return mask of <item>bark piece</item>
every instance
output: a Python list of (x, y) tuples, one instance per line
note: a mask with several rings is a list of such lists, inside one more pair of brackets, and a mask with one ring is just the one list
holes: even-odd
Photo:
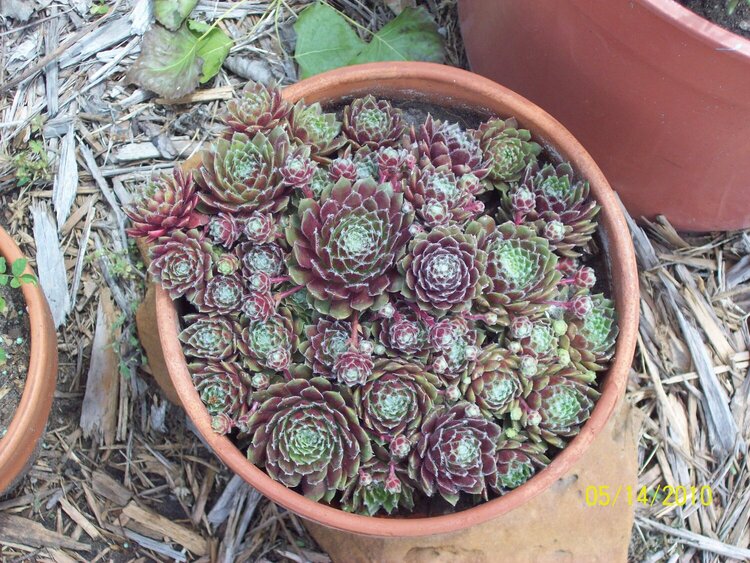
[(117, 407), (119, 378), (119, 363), (115, 350), (119, 330), (113, 330), (117, 315), (108, 288), (102, 288), (97, 313), (97, 318), (85, 395), (83, 400), (80, 425), (86, 438), (94, 434), (108, 446), (114, 442), (117, 420)]

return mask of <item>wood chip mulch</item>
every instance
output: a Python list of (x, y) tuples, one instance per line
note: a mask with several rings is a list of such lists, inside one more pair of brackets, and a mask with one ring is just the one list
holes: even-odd
[[(0, 561), (328, 561), (294, 515), (266, 500), (224, 468), (194, 434), (183, 412), (164, 400), (150, 378), (134, 329), (134, 311), (143, 294), (144, 275), (137, 251), (125, 236), (122, 208), (131, 190), (154, 173), (188, 157), (213, 133), (221, 103), (235, 94), (247, 79), (293, 83), (298, 77), (291, 56), (294, 18), (310, 1), (241, 2), (229, 12), (232, 2), (201, 0), (196, 7), (198, 17), (212, 20), (225, 15), (220, 25), (236, 40), (228, 61), (212, 84), (173, 105), (122, 81), (137, 53), (150, 17), (148, 0), (119, 0), (107, 17), (90, 14), (91, 0), (32, 0), (35, 9), (26, 22), (0, 11), (0, 219), (34, 261), (59, 326), (60, 372), (53, 410), (39, 454), (22, 486), (0, 500)], [(667, 485), (710, 486), (714, 497), (710, 506), (637, 505), (631, 548), (632, 561), (722, 561), (750, 559), (750, 474), (746, 456), (750, 430), (749, 401), (750, 232), (695, 235), (678, 234), (663, 220), (642, 228), (631, 225), (641, 271), (641, 330), (627, 395), (646, 415), (639, 444), (640, 484), (652, 492)], [(431, 0), (422, 3), (434, 14), (446, 37), (449, 63), (466, 67), (456, 19), (456, 0)], [(391, 16), (383, 3), (358, 0), (332, 2), (367, 29), (378, 29)], [(18, 187), (18, 170), (31, 180)], [(410, 2), (388, 1), (396, 7)], [(41, 154), (31, 148), (41, 142)]]

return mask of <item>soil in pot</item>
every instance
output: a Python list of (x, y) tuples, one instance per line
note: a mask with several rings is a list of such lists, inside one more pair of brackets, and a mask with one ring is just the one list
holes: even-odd
[(745, 0), (740, 0), (739, 4), (731, 15), (728, 13), (726, 0), (677, 0), (683, 5), (697, 14), (714, 23), (737, 34), (750, 38), (750, 4), (747, 4)]
[(0, 314), (0, 348), (4, 349), (7, 357), (5, 363), (0, 366), (0, 439), (4, 436), (9, 425), (16, 411), (22, 395), (28, 370), (30, 346), (29, 337), (30, 332), (28, 315), (21, 290), (0, 285), (0, 296), (6, 300), (6, 309), (5, 314)]

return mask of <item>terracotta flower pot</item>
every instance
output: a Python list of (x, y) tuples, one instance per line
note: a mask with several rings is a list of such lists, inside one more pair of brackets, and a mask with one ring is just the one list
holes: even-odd
[[(40, 287), (30, 284), (25, 284), (21, 286), (29, 317), (31, 347), (28, 371), (20, 403), (4, 437), (0, 441), (0, 495), (7, 491), (21, 478), (31, 462), (47, 423), (55, 389), (58, 365), (56, 333), (47, 301)], [(4, 229), (0, 226), (0, 253), (10, 265), (17, 259), (23, 257), (22, 252)], [(27, 265), (26, 273), (34, 273)]]
[(212, 431), (210, 417), (193, 385), (178, 337), (178, 313), (169, 295), (158, 286), (156, 290), (156, 313), (159, 334), (170, 377), (182, 404), (205, 440), (229, 467), (266, 496), (302, 517), (335, 529), (371, 536), (398, 537), (424, 536), (460, 530), (492, 519), (522, 505), (546, 489), (565, 473), (582, 454), (609, 419), (618, 400), (624, 392), (635, 344), (638, 318), (638, 286), (636, 264), (629, 234), (615, 197), (601, 172), (583, 147), (557, 122), (538, 107), (496, 83), (460, 69), (426, 63), (377, 63), (350, 67), (325, 73), (284, 89), (284, 97), (293, 102), (303, 98), (308, 102), (334, 103), (348, 97), (372, 94), (396, 100), (422, 101), (449, 107), (479, 109), (505, 116), (514, 116), (540, 140), (553, 146), (591, 183), (592, 193), (602, 207), (600, 218), (602, 237), (609, 258), (620, 333), (612, 366), (604, 377), (601, 396), (590, 418), (578, 436), (542, 471), (525, 484), (506, 495), (461, 512), (429, 518), (377, 518), (351, 514), (308, 499), (272, 479), (248, 461), (245, 455), (226, 437), (217, 435)]
[(572, 0), (557, 3), (543, 0), (462, 0), (459, 5), (462, 32), (472, 70), (501, 82), (546, 109), (566, 126), (590, 151), (634, 217), (664, 214), (680, 230), (724, 230), (750, 228), (750, 41), (705, 20), (673, 0), (638, 0), (626, 1)]

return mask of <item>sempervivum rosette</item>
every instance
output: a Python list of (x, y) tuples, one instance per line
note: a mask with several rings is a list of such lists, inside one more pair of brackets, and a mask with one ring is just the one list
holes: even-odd
[(353, 310), (362, 311), (387, 301), (387, 292), (396, 278), (394, 265), (410, 235), (408, 229), (414, 215), (403, 211), (403, 195), (394, 193), (388, 185), (378, 185), (369, 179), (355, 183), (342, 179), (331, 189), (325, 192), (318, 201), (311, 199), (301, 200), (294, 224), (286, 230), (287, 241), (292, 248), (288, 261), (289, 274), (295, 283), (303, 285), (314, 299), (314, 305), (320, 312), (340, 319), (347, 318)]
[(218, 139), (212, 147), (202, 153), (202, 163), (195, 175), (196, 181), (202, 188), (199, 194), (201, 201), (210, 209), (239, 215), (248, 214), (256, 210), (276, 212), (285, 208), (289, 199), (288, 190), (279, 170), (285, 161), (289, 145), (289, 139), (286, 132), (280, 126), (266, 133), (259, 132), (250, 137), (242, 133), (236, 133), (227, 139)]
[(560, 448), (564, 447), (565, 443), (564, 439), (577, 435), (581, 427), (589, 418), (599, 394), (595, 389), (576, 380), (553, 375), (551, 378), (542, 378), (535, 380), (533, 389), (526, 399), (526, 407), (523, 417), (523, 423), (532, 439)]
[(569, 320), (567, 333), (563, 339), (563, 346), (570, 354), (571, 360), (584, 366), (590, 370), (598, 371), (605, 368), (605, 362), (613, 355), (618, 329), (616, 315), (613, 302), (602, 295), (598, 294), (591, 297), (592, 306), (581, 319), (571, 315)]
[(457, 504), (461, 492), (487, 497), (487, 480), (496, 472), (496, 444), (502, 432), (500, 427), (481, 416), (478, 406), (467, 403), (460, 403), (452, 407), (437, 408), (426, 418), (417, 436), (417, 442), (409, 457), (409, 474), (424, 494), (431, 497), (437, 493), (452, 505)]
[[(237, 424), (240, 419), (248, 410), (248, 389), (243, 379), (241, 367), (233, 362), (208, 361), (193, 363), (189, 365), (195, 386), (211, 417), (219, 417), (224, 414), (232, 423), (227, 431)], [(226, 428), (227, 424), (217, 424), (217, 427)]]
[(335, 321), (321, 317), (315, 325), (305, 327), (306, 341), (301, 344), (300, 351), (304, 354), (308, 364), (312, 369), (314, 374), (323, 375), (329, 375), (335, 364), (338, 357), (349, 349), (351, 338), (351, 323), (340, 321)]
[(363, 463), (360, 468), (358, 476), (349, 486), (342, 497), (341, 507), (346, 511), (373, 516), (379, 512), (383, 511), (388, 514), (392, 513), (398, 508), (409, 510), (414, 507), (414, 488), (409, 479), (406, 470), (399, 465), (381, 460), (377, 457), (373, 457), (370, 461)]
[(345, 143), (345, 139), (339, 135), (341, 131), (341, 124), (336, 118), (335, 114), (323, 112), (321, 105), (317, 103), (308, 106), (299, 101), (293, 108), (288, 121), (289, 136), (300, 145), (309, 146), (311, 154), (315, 157), (325, 157), (336, 151)]
[(291, 105), (283, 100), (280, 90), (276, 86), (267, 87), (259, 83), (250, 82), (243, 90), (241, 97), (228, 101), (224, 122), (229, 126), (230, 130), (251, 135), (260, 131), (269, 131), (278, 125), (284, 122), (291, 109)]
[(275, 371), (284, 371), (288, 368), (292, 353), (296, 348), (297, 337), (291, 316), (285, 309), (279, 309), (278, 313), (264, 319), (251, 321), (242, 330), (240, 340), (238, 344), (245, 357), (245, 364), (253, 371), (262, 371), (263, 366)]
[(535, 164), (529, 165), (524, 174), (520, 186), (528, 190), (535, 198), (534, 208), (525, 219), (529, 222), (536, 221), (540, 233), (548, 238), (556, 250), (563, 256), (578, 257), (590, 240), (597, 227), (595, 219), (600, 208), (590, 196), (590, 186), (586, 180), (576, 180), (572, 167), (567, 162), (555, 166), (548, 164), (541, 168)]
[(421, 169), (447, 167), (457, 176), (472, 174), (478, 178), (482, 178), (486, 175), (489, 164), (486, 160), (478, 140), (473, 133), (462, 129), (458, 124), (443, 122), (433, 119), (429, 114), (424, 124), (411, 130), (411, 142), (415, 146), (419, 156), (418, 163)]
[(506, 187), (507, 183), (519, 180), (527, 166), (531, 163), (536, 163), (537, 156), (541, 151), (541, 146), (531, 140), (531, 133), (527, 130), (518, 128), (518, 122), (513, 118), (503, 120), (495, 118), (489, 120), (481, 125), (477, 132), (481, 148), (490, 163), (487, 176), (490, 181), (497, 187)]
[(184, 296), (192, 300), (196, 292), (203, 287), (206, 276), (210, 274), (212, 263), (212, 249), (210, 244), (204, 241), (202, 234), (194, 229), (186, 232), (178, 231), (173, 232), (171, 236), (160, 238), (157, 244), (152, 247), (150, 251), (151, 262), (149, 266), (149, 272), (174, 299)]
[(197, 314), (183, 316), (187, 326), (178, 336), (183, 345), (185, 354), (196, 358), (210, 360), (227, 360), (236, 354), (236, 340), (240, 328), (236, 321), (226, 317)]
[(454, 226), (440, 227), (418, 234), (409, 245), (409, 251), (398, 266), (404, 277), (403, 295), (409, 299), (416, 300), (421, 308), (442, 315), (448, 312), (459, 312), (469, 310), (473, 301), (489, 282), (485, 274), (486, 262), (486, 253), (477, 246), (478, 234), (483, 228), (477, 223), (473, 223), (464, 231)]
[(401, 110), (394, 108), (388, 101), (375, 99), (371, 94), (365, 97), (355, 100), (344, 108), (342, 131), (352, 145), (356, 148), (364, 146), (374, 149), (385, 146), (394, 146), (400, 143), (401, 138), (406, 131), (406, 126), (402, 118)]
[(428, 326), (418, 314), (403, 302), (398, 302), (396, 307), (394, 307), (390, 316), (384, 316), (374, 323), (374, 330), (377, 337), (385, 349), (386, 354), (390, 356), (407, 357), (417, 357), (425, 360), (430, 347)]
[(247, 278), (251, 278), (254, 274), (264, 274), (270, 278), (274, 278), (283, 274), (285, 270), (285, 252), (278, 244), (272, 243), (264, 244), (242, 243), (239, 247), (238, 253), (241, 259), (243, 275)]
[(342, 385), (350, 387), (355, 387), (364, 384), (371, 375), (374, 365), (371, 355), (360, 350), (349, 349), (338, 356), (332, 370), (332, 376)]
[(546, 448), (544, 444), (531, 441), (525, 434), (513, 432), (514, 438), (504, 438), (498, 445), (496, 456), (497, 471), (489, 481), (490, 487), (499, 494), (503, 494), (522, 485), (536, 473), (551, 462), (545, 455)]
[(488, 417), (501, 418), (519, 406), (519, 399), (527, 395), (531, 389), (531, 381), (523, 376), (519, 368), (517, 357), (495, 343), (484, 348), (475, 361), (469, 374), (470, 382), (464, 385), (465, 389), (464, 395), (466, 399), (480, 407), (484, 415)]
[(227, 213), (220, 212), (210, 218), (205, 228), (206, 234), (213, 242), (226, 248), (230, 248), (236, 243), (242, 232), (243, 224), (232, 215)]
[(405, 198), (414, 206), (417, 216), (428, 226), (433, 227), (449, 223), (463, 224), (477, 216), (484, 208), (483, 203), (476, 200), (474, 196), (480, 185), (475, 176), (468, 174), (459, 178), (446, 166), (442, 166), (436, 169), (429, 169), (422, 171), (414, 170), (410, 176), (410, 181), (406, 183), (404, 191)]
[(267, 390), (256, 393), (253, 398), (261, 404), (248, 422), (248, 433), (251, 437), (251, 444), (247, 451), (248, 458), (257, 465), (264, 468), (271, 477), (289, 487), (299, 487), (304, 495), (315, 500), (331, 500), (337, 491), (343, 491), (357, 478), (360, 467), (372, 457), (372, 449), (368, 438), (358, 421), (350, 399), (335, 390), (330, 382), (322, 378), (314, 378), (309, 380), (295, 379), (289, 382), (271, 385)]
[(143, 190), (132, 203), (124, 207), (124, 212), (131, 220), (133, 226), (126, 231), (129, 235), (135, 237), (145, 237), (148, 241), (153, 241), (160, 237), (168, 235), (177, 229), (187, 230), (204, 223), (207, 218), (201, 216), (194, 210), (199, 200), (195, 185), (191, 176), (182, 172), (178, 167), (170, 174), (164, 174), (153, 179), (147, 183)]
[(465, 317), (454, 317), (444, 319), (432, 326), (430, 330), (430, 338), (434, 350), (432, 368), (445, 381), (451, 385), (464, 378), (471, 369), (478, 355), (480, 346), (484, 338), (484, 332), (472, 327)]
[(420, 426), (423, 419), (431, 410), (437, 395), (437, 388), (439, 381), (436, 376), (426, 370), (420, 365), (401, 360), (378, 360), (371, 375), (366, 383), (353, 391), (360, 419), (375, 441), (381, 444), (390, 442), (397, 435), (411, 436)]
[(193, 301), (200, 312), (204, 313), (224, 315), (238, 313), (247, 297), (247, 291), (241, 277), (235, 273), (231, 275), (215, 275), (209, 276), (205, 284), (196, 291)]
[(549, 307), (548, 302), (554, 297), (561, 275), (556, 269), (557, 257), (551, 250), (547, 240), (536, 235), (535, 231), (528, 227), (507, 222), (498, 227), (486, 240), (485, 247), (487, 254), (487, 274), (491, 282), (490, 290), (482, 294), (481, 305), (498, 315), (498, 325), (508, 325), (511, 315), (538, 316)]

